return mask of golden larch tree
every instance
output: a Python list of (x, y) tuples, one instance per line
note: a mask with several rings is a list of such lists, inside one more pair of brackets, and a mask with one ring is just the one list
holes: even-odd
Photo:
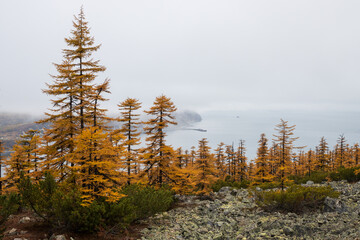
[(282, 190), (284, 189), (287, 178), (291, 171), (291, 159), (293, 155), (294, 141), (298, 139), (298, 137), (293, 137), (294, 133), (295, 125), (291, 126), (288, 125), (288, 121), (281, 120), (281, 122), (277, 125), (275, 129), (278, 133), (273, 135), (275, 138), (272, 140), (277, 143), (279, 147), (279, 155), (277, 173), (277, 178), (280, 183)]
[(274, 142), (272, 142), (272, 146), (269, 149), (269, 157), (268, 155), (269, 160), (270, 170), (270, 174), (275, 176), (276, 174), (279, 161), (279, 146)]
[(268, 182), (272, 181), (274, 177), (271, 173), (271, 168), (269, 158), (269, 150), (267, 144), (268, 144), (268, 140), (263, 132), (260, 136), (260, 140), (258, 141), (259, 145), (258, 149), (257, 150), (257, 156), (255, 160), (255, 171), (253, 181), (256, 183), (261, 183)]
[(144, 150), (143, 158), (144, 172), (147, 177), (148, 184), (161, 186), (165, 183), (173, 183), (174, 181), (171, 177), (172, 170), (171, 167), (171, 162), (174, 156), (174, 152), (171, 146), (166, 145), (166, 139), (165, 141), (166, 134), (165, 129), (170, 125), (174, 125), (178, 124), (174, 120), (173, 113), (177, 110), (170, 98), (163, 95), (157, 97), (149, 111), (144, 111), (151, 117), (145, 123), (144, 131), (147, 135), (146, 142), (147, 140), (147, 146)]
[(43, 90), (43, 92), (53, 97), (51, 101), (54, 108), (49, 113), (45, 113), (46, 118), (38, 122), (49, 124), (45, 131), (43, 139), (46, 143), (42, 151), (47, 156), (45, 162), (47, 170), (51, 170), (53, 175), (56, 177), (64, 177), (69, 172), (68, 165), (68, 154), (73, 152), (74, 146), (73, 140), (75, 136), (79, 134), (79, 118), (77, 114), (78, 108), (77, 104), (78, 94), (77, 83), (73, 70), (74, 67), (69, 58), (65, 58), (61, 64), (54, 64), (58, 72), (58, 75), (52, 75), (54, 80), (53, 84), (47, 84), (47, 89)]
[(183, 161), (184, 159), (184, 166), (187, 167), (191, 166), (191, 158), (189, 150), (186, 149), (184, 152), (183, 159), (184, 157)]
[(79, 110), (80, 129), (84, 129), (87, 125), (91, 125), (91, 116), (89, 112), (94, 109), (89, 109), (94, 104), (90, 101), (94, 99), (94, 86), (93, 82), (99, 73), (105, 71), (106, 67), (99, 65), (99, 60), (93, 60), (92, 55), (99, 49), (101, 45), (95, 45), (94, 37), (90, 36), (90, 29), (84, 15), (83, 8), (81, 8), (80, 12), (73, 22), (74, 29), (71, 32), (71, 36), (65, 39), (66, 43), (71, 48), (63, 50), (64, 54), (73, 64), (72, 73), (76, 80), (78, 85), (77, 91), (78, 93), (77, 97)]
[(225, 154), (224, 150), (225, 151), (224, 147), (225, 145), (222, 141), (215, 150), (215, 164), (216, 168), (218, 171), (219, 175), (218, 177), (222, 180), (224, 180), (226, 176), (226, 169)]
[(188, 194), (192, 193), (195, 187), (195, 182), (193, 181), (193, 177), (196, 173), (196, 170), (195, 170), (193, 165), (189, 164), (186, 163), (186, 159), (190, 157), (185, 155), (187, 155), (188, 154), (184, 154), (181, 147), (176, 150), (175, 157), (173, 158), (171, 170), (171, 177), (173, 181), (172, 188), (174, 191), (180, 194)]
[(125, 178), (119, 170), (122, 164), (118, 161), (118, 151), (123, 151), (113, 145), (110, 139), (110, 134), (97, 127), (88, 127), (83, 130), (81, 134), (76, 137), (74, 142), (75, 146), (74, 152), (71, 157), (71, 160), (74, 164), (73, 171), (74, 169), (75, 178), (82, 194), (83, 205), (91, 204), (91, 202), (100, 197), (104, 197), (108, 201), (117, 201), (122, 195), (118, 192), (116, 187), (122, 186), (125, 182)]
[(52, 97), (53, 108), (50, 113), (46, 113), (47, 117), (39, 122), (49, 124), (43, 138), (46, 142), (42, 152), (45, 156), (45, 169), (49, 169), (58, 180), (64, 179), (71, 171), (71, 167), (68, 157), (74, 152), (74, 138), (80, 134), (82, 130), (87, 127), (94, 126), (105, 127), (105, 122), (104, 109), (99, 108), (99, 102), (106, 100), (102, 94), (108, 92), (109, 80), (105, 80), (103, 84), (95, 85), (94, 81), (98, 73), (105, 71), (105, 67), (99, 65), (99, 61), (92, 58), (92, 54), (100, 48), (100, 45), (94, 45), (94, 38), (90, 36), (90, 30), (85, 19), (82, 7), (79, 16), (75, 16), (73, 23), (74, 28), (71, 32), (71, 36), (65, 39), (66, 43), (69, 48), (63, 50), (64, 58), (62, 64), (55, 64), (58, 73), (52, 76), (54, 80), (53, 84), (48, 84), (48, 88), (44, 92)]
[(234, 169), (235, 161), (235, 157), (234, 146), (232, 145), (226, 145), (225, 151), (226, 157), (226, 172), (229, 177), (233, 178), (235, 174)]
[(195, 172), (194, 180), (196, 188), (196, 193), (201, 195), (209, 193), (211, 190), (210, 188), (211, 184), (215, 182), (218, 178), (216, 177), (217, 175), (217, 171), (214, 164), (214, 158), (212, 154), (210, 152), (210, 147), (208, 146), (208, 142), (206, 138), (201, 139), (199, 143), (196, 160), (195, 164), (195, 168), (196, 174)]
[(311, 174), (314, 170), (315, 165), (314, 163), (316, 162), (315, 153), (312, 149), (309, 149), (306, 154), (305, 165), (305, 174), (309, 176), (311, 176)]
[(291, 169), (290, 174), (293, 175), (300, 175), (302, 171), (302, 168), (300, 158), (301, 154), (300, 153), (298, 154), (294, 154), (291, 159), (290, 163), (291, 165)]
[(122, 102), (118, 105), (120, 112), (121, 116), (116, 120), (122, 123), (122, 127), (118, 131), (124, 135), (125, 139), (123, 143), (125, 152), (125, 167), (127, 172), (128, 184), (130, 184), (138, 170), (139, 165), (138, 160), (138, 152), (140, 150), (136, 147), (140, 144), (140, 132), (138, 128), (140, 123), (139, 118), (140, 114), (136, 113), (137, 110), (141, 108), (141, 103), (137, 99), (133, 98), (128, 98)]
[(255, 176), (255, 164), (253, 160), (251, 160), (248, 167), (247, 175), (248, 175), (247, 177), (249, 181), (253, 181), (253, 180)]
[(195, 161), (196, 157), (196, 150), (195, 146), (192, 146), (189, 154), (190, 162), (191, 166), (194, 166)]
[(305, 154), (304, 150), (300, 150), (297, 156), (298, 160), (298, 171), (299, 175), (306, 175), (307, 167), (307, 163), (306, 152)]
[(113, 119), (106, 116), (106, 111), (108, 110), (100, 107), (100, 103), (109, 100), (103, 96), (106, 93), (110, 93), (109, 86), (110, 81), (111, 80), (107, 79), (102, 83), (97, 85), (94, 85), (89, 96), (89, 104), (87, 107), (88, 111), (89, 110), (88, 114), (91, 120), (91, 121), (88, 126), (96, 127), (100, 128), (104, 130), (108, 130), (109, 129), (108, 122)]
[(39, 159), (38, 151), (40, 143), (39, 132), (36, 130), (29, 130), (20, 136), (20, 138), (13, 147), (11, 155), (5, 162), (5, 175), (2, 179), (5, 184), (5, 190), (9, 192), (17, 191), (16, 185), (19, 181), (21, 174), (26, 175), (35, 179), (38, 179), (39, 174), (38, 167), (39, 162), (40, 158)]
[(328, 149), (329, 151), (328, 144), (323, 136), (320, 140), (320, 142), (317, 148), (316, 161), (314, 168), (317, 170), (323, 171), (327, 171), (329, 162)]
[(179, 169), (180, 167), (180, 169), (185, 167), (185, 163), (184, 154), (182, 148), (183, 147), (178, 147), (180, 148), (176, 149), (176, 160), (175, 164)]
[(351, 158), (349, 157), (348, 148), (349, 148), (344, 135), (342, 135), (344, 134), (340, 135), (337, 141), (336, 151), (335, 160), (337, 167), (347, 167), (351, 166)]
[(353, 147), (352, 148), (352, 155), (354, 166), (357, 167), (360, 163), (360, 148), (358, 143), (355, 143)]
[(330, 151), (329, 152), (329, 163), (330, 171), (335, 171), (337, 167), (336, 165), (337, 151), (337, 146), (335, 146), (334, 150)]
[(13, 146), (11, 156), (5, 160), (5, 173), (3, 179), (2, 177), (2, 181), (4, 184), (4, 191), (7, 192), (16, 192), (17, 190), (17, 186), (15, 186), (19, 183), (21, 174), (25, 174), (29, 168), (28, 163), (26, 158), (26, 154), (22, 146), (17, 144)]
[(246, 178), (247, 172), (246, 174), (247, 169), (247, 165), (246, 160), (247, 160), (246, 153), (245, 141), (244, 140), (240, 140), (239, 145), (235, 154), (234, 160), (235, 160), (233, 165), (234, 171), (234, 180), (237, 181), (242, 181), (246, 180)]

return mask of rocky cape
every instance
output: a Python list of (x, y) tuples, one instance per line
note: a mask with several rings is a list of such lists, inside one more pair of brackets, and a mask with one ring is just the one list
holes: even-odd
[(211, 194), (208, 198), (201, 198), (194, 196), (176, 196), (180, 207), (175, 208), (167, 212), (158, 214), (144, 221), (149, 226), (142, 230), (143, 240), (198, 239), (312, 239), (360, 239), (360, 182), (353, 184), (349, 184), (345, 181), (320, 184), (315, 184), (310, 181), (305, 185), (310, 186), (320, 186), (329, 185), (342, 194), (338, 199), (327, 198), (325, 201), (324, 209), (313, 212), (309, 212), (301, 214), (273, 212), (265, 212), (256, 205), (254, 198), (247, 189), (232, 189), (228, 187), (223, 187), (219, 192)]

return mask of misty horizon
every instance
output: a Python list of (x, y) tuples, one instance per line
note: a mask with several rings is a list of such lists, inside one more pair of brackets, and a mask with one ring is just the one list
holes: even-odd
[[(210, 111), (201, 113), (191, 112), (193, 114), (198, 114), (202, 117), (200, 121), (190, 121), (186, 124), (186, 120), (182, 119), (176, 127), (171, 127), (168, 131), (168, 138), (167, 143), (176, 148), (181, 147), (185, 150), (198, 145), (198, 141), (206, 137), (209, 141), (209, 146), (214, 150), (221, 141), (228, 145), (234, 144), (235, 147), (241, 138), (245, 143), (248, 160), (256, 158), (256, 153), (258, 145), (258, 141), (261, 133), (265, 133), (270, 143), (275, 133), (274, 129), (281, 119), (288, 121), (290, 125), (296, 125), (295, 132), (295, 136), (300, 138), (295, 142), (295, 146), (305, 146), (304, 150), (313, 149), (318, 145), (321, 137), (325, 137), (330, 147), (335, 146), (340, 135), (344, 134), (348, 144), (353, 145), (360, 142), (360, 128), (357, 124), (357, 121), (360, 117), (360, 112), (354, 111), (294, 111), (256, 110), (248, 111)], [(27, 114), (18, 114), (26, 119), (29, 119), (28, 123), (41, 119), (43, 116), (39, 115), (35, 116)], [(203, 129), (208, 132), (188, 131), (183, 131), (187, 129)], [(177, 114), (178, 117), (183, 118), (186, 112), (180, 110)], [(146, 120), (146, 115), (141, 111), (138, 112), (142, 114), (141, 118)], [(119, 114), (114, 112), (107, 115), (115, 117)], [(114, 127), (120, 127), (116, 123)]]
[[(323, 136), (329, 136), (330, 146), (336, 143), (335, 135), (345, 134), (349, 136), (349, 143), (357, 142), (360, 137), (358, 128), (360, 96), (357, 91), (360, 87), (359, 49), (360, 33), (357, 23), (360, 19), (357, 9), (360, 3), (356, 1), (339, 2), (335, 1), (274, 1), (246, 2), (229, 0), (224, 3), (213, 1), (157, 1), (136, 3), (121, 1), (109, 1), (101, 5), (94, 1), (49, 1), (39, 0), (34, 2), (23, 1), (20, 7), (16, 2), (1, 2), (0, 14), (0, 29), (4, 34), (0, 41), (1, 46), (6, 46), (0, 58), (0, 68), (3, 74), (0, 81), (0, 112), (26, 113), (39, 118), (52, 107), (49, 96), (41, 92), (53, 80), (49, 74), (55, 74), (56, 70), (52, 63), (60, 63), (63, 54), (62, 49), (67, 48), (63, 38), (69, 36), (73, 19), (82, 5), (96, 44), (101, 44), (101, 48), (93, 56), (108, 69), (99, 75), (96, 81), (100, 82), (109, 76), (111, 94), (105, 94), (109, 100), (100, 106), (109, 110), (107, 114), (118, 115), (117, 105), (128, 97), (138, 98), (142, 105), (142, 110), (149, 109), (155, 98), (162, 94), (170, 97), (179, 111), (192, 111), (204, 116), (211, 116), (218, 119), (217, 125), (222, 125), (221, 113), (230, 114), (238, 119), (242, 126), (237, 126), (239, 133), (228, 135), (226, 145), (244, 138), (252, 159), (256, 153), (257, 140), (260, 132), (265, 132), (270, 139), (274, 127), (282, 118), (297, 126), (295, 134), (312, 146)], [(209, 140), (213, 148), (222, 139), (220, 136)], [(200, 137), (211, 133), (212, 129), (206, 129), (209, 133), (196, 133)], [(196, 145), (198, 140), (196, 136), (188, 145)], [(206, 117), (198, 126), (207, 121)]]

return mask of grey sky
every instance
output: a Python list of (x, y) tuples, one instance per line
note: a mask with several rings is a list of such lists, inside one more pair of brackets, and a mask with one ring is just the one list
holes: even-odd
[[(198, 125), (207, 129), (207, 133), (194, 132), (190, 136), (188, 131), (169, 135), (170, 142), (175, 145), (196, 145), (199, 138), (208, 137), (212, 146), (223, 140), (228, 144), (241, 138), (247, 141), (248, 153), (251, 158), (255, 157), (258, 137), (264, 131), (270, 139), (274, 127), (281, 117), (297, 125), (296, 135), (300, 137), (299, 143), (313, 148), (322, 136), (326, 136), (331, 147), (335, 145), (337, 136), (344, 133), (351, 145), (360, 139), (359, 121), (360, 97), (360, 0), (348, 0), (249, 0), (245, 1), (209, 0), (108, 0), (104, 1), (86, 0), (18, 0), (10, 1), (0, 0), (0, 112), (8, 111), (41, 114), (50, 106), (49, 98), (40, 91), (52, 80), (49, 75), (56, 72), (51, 62), (59, 63), (62, 59), (62, 49), (67, 47), (63, 37), (68, 37), (72, 26), (73, 15), (78, 13), (82, 4), (91, 28), (91, 33), (102, 47), (95, 56), (108, 70), (99, 77), (99, 82), (108, 76), (111, 80), (111, 94), (106, 106), (112, 112), (116, 112), (116, 104), (128, 97), (135, 97), (142, 101), (145, 110), (151, 105), (156, 96), (164, 94), (172, 98), (179, 110), (194, 110), (203, 115), (205, 120)], [(213, 116), (214, 112), (220, 116), (227, 111), (223, 118)]]
[(47, 74), (56, 72), (51, 62), (60, 62), (62, 57), (61, 49), (66, 47), (64, 40), (72, 28), (73, 15), (78, 13), (82, 3), (96, 41), (103, 45), (96, 56), (108, 70), (100, 78), (111, 77), (111, 96), (106, 106), (114, 109), (118, 102), (129, 96), (138, 98), (146, 105), (151, 105), (155, 97), (163, 93), (172, 98), (179, 109), (188, 109), (202, 112), (208, 110), (287, 109), (359, 110), (360, 68), (360, 1), (307, 0), (277, 1), (268, 0), (244, 1), (208, 0), (156, 1), (152, 0), (134, 1), (92, 1), (56, 0), (8, 1), (0, 0), (0, 7), (0, 72), (0, 111), (21, 111), (41, 113), (49, 106), (48, 97), (40, 92), (51, 79)]

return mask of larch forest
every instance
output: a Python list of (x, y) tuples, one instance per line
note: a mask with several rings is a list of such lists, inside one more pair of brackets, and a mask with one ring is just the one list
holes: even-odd
[[(259, 135), (257, 155), (255, 159), (247, 159), (245, 141), (229, 145), (221, 142), (216, 149), (211, 149), (207, 139), (199, 139), (198, 144), (190, 149), (174, 149), (167, 141), (167, 130), (169, 126), (177, 124), (174, 113), (177, 109), (169, 96), (163, 95), (156, 97), (150, 109), (142, 110), (142, 104), (137, 98), (129, 98), (121, 100), (118, 105), (118, 117), (114, 118), (107, 116), (107, 109), (101, 108), (110, 93), (110, 79), (98, 80), (98, 74), (106, 70), (99, 60), (93, 60), (93, 54), (100, 49), (91, 34), (89, 26), (82, 9), (75, 17), (70, 35), (65, 39), (67, 46), (63, 51), (63, 61), (54, 65), (57, 72), (47, 84), (47, 88), (42, 91), (51, 98), (52, 107), (38, 123), (46, 124), (42, 130), (29, 130), (21, 135), (11, 151), (11, 156), (6, 157), (1, 153), (4, 149), (0, 143), (1, 165), (3, 170), (0, 186), (1, 193), (4, 197), (2, 202), (6, 202), (6, 196), (21, 196), (29, 201), (27, 208), (34, 211), (53, 226), (60, 223), (59, 217), (53, 220), (57, 213), (49, 210), (60, 206), (52, 204), (48, 209), (41, 205), (52, 201), (55, 197), (51, 194), (56, 191), (62, 194), (73, 192), (68, 201), (78, 201), (79, 215), (101, 202), (107, 210), (115, 211), (113, 206), (130, 196), (137, 189), (152, 189), (152, 191), (169, 191), (172, 195), (195, 195), (206, 198), (211, 196), (218, 185), (245, 188), (259, 189), (260, 187), (274, 185), (276, 190), (280, 194), (296, 184), (299, 179), (307, 179), (322, 174), (326, 177), (321, 181), (330, 181), (330, 177), (342, 169), (351, 169), (354, 175), (358, 176), (360, 172), (360, 147), (358, 143), (350, 146), (343, 135), (339, 136), (337, 143), (334, 147), (328, 145), (325, 137), (321, 137), (318, 145), (311, 147), (300, 147), (296, 145), (295, 126), (282, 119), (275, 127), (275, 134), (271, 136)], [(91, 227), (82, 229), (85, 231), (98, 230), (98, 226), (110, 226), (106, 219), (114, 219), (109, 216), (95, 226), (87, 223)], [(40, 204), (35, 201), (41, 195), (50, 197)], [(127, 222), (125, 214), (119, 222), (129, 223), (143, 216), (138, 216)], [(120, 123), (121, 128), (114, 128), (109, 123), (114, 121)], [(147, 121), (140, 121), (140, 116), (143, 112), (147, 115)], [(63, 226), (66, 221), (62, 215)], [(40, 195), (33, 196), (34, 191)]]

